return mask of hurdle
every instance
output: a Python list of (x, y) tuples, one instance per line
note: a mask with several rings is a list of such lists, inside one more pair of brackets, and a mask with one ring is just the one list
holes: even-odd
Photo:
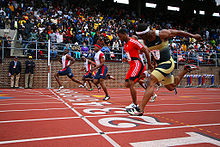
[[(195, 74), (197, 75), (185, 75), (184, 78), (186, 78), (187, 82), (187, 85), (184, 87), (197, 87), (195, 88), (202, 87), (214, 87), (214, 81), (215, 75), (211, 74), (205, 74), (201, 75)], [(198, 81), (197, 86), (192, 86), (193, 79), (198, 79)], [(207, 80), (210, 79), (210, 84), (207, 84)]]

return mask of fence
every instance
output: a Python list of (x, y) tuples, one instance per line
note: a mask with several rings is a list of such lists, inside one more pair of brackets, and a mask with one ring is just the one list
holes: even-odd
[[(28, 55), (32, 55), (36, 60), (41, 59), (45, 59), (45, 61), (48, 57), (48, 41), (46, 42), (33, 41), (11, 40), (3, 40), (2, 38), (0, 46), (1, 52), (1, 59), (3, 63), (5, 57), (14, 56), (27, 57)], [(178, 54), (178, 50), (177, 53), (171, 52), (172, 55), (176, 64), (177, 69), (179, 68), (178, 66), (182, 64), (190, 63), (197, 64), (197, 66), (204, 65), (215, 66), (219, 66), (220, 64), (220, 53), (212, 53), (200, 52), (196, 52), (192, 54), (185, 53), (183, 54)], [(69, 47), (71, 55), (77, 59), (80, 59), (80, 55), (91, 56), (94, 54), (94, 46), (92, 45), (87, 46), (89, 50), (89, 54), (82, 53), (81, 50), (82, 45), (68, 44), (60, 43), (56, 43), (50, 42), (50, 46), (51, 52), (50, 50), (51, 59), (54, 59), (56, 55), (62, 54), (64, 47)], [(108, 47), (109, 49), (108, 51), (104, 52), (106, 56), (106, 59), (110, 61), (118, 61), (122, 62), (122, 61), (123, 56), (124, 58), (123, 47), (121, 47), (114, 49), (112, 47)]]
[[(66, 44), (60, 44), (49, 42), (43, 42), (31, 41), (25, 42), (10, 40), (9, 44), (13, 41), (15, 46), (8, 46), (8, 42), (5, 40), (1, 40), (2, 45), (0, 48), (2, 53), (1, 58), (2, 63), (7, 60), (7, 64), (1, 64), (3, 70), (0, 72), (7, 72), (9, 61), (6, 57), (14, 56), (18, 56), (23, 57), (23, 62), (28, 55), (32, 55), (36, 61), (40, 64), (37, 68), (38, 74), (36, 78), (40, 78), (42, 82), (40, 86), (36, 84), (36, 87), (41, 88), (48, 88), (56, 86), (56, 83), (51, 75), (53, 75), (55, 71), (59, 70), (59, 65), (55, 59), (54, 61), (54, 53), (51, 54), (51, 49), (52, 51), (56, 50), (58, 54), (62, 53), (64, 48)], [(181, 67), (186, 63), (193, 63), (203, 67), (200, 71), (194, 73), (190, 73), (193, 75), (186, 75), (180, 84), (180, 87), (208, 87), (212, 86), (219, 85), (219, 66), (220, 61), (219, 54), (215, 54), (215, 58), (203, 58), (206, 62), (201, 63), (199, 59), (199, 54), (194, 57), (186, 56), (183, 59), (180, 55), (175, 55), (175, 53), (171, 53), (176, 63), (176, 68), (174, 72), (175, 76)], [(116, 53), (111, 50), (111, 52), (104, 52), (109, 62), (107, 63), (114, 72), (113, 74), (118, 80), (114, 81), (114, 83), (111, 82), (108, 86), (119, 87), (124, 87), (117, 84), (119, 83), (123, 83), (124, 79), (123, 78), (127, 71), (129, 66), (126, 64), (122, 64), (122, 59), (125, 55), (122, 48), (119, 48)], [(72, 44), (67, 45), (72, 49), (71, 53), (76, 59), (76, 52), (78, 52), (81, 46), (79, 46)], [(8, 85), (8, 81), (4, 77), (8, 75), (1, 74), (1, 83)], [(74, 64), (74, 71), (82, 65), (78, 61), (76, 68)], [(94, 46), (87, 46), (93, 52)], [(205, 81), (203, 81), (203, 75), (205, 75)], [(110, 56), (113, 52), (114, 56)], [(73, 49), (78, 48), (78, 51)], [(80, 73), (79, 78), (82, 74), (84, 73)], [(218, 68), (212, 68), (217, 66)], [(210, 75), (216, 75), (214, 76), (208, 76)], [(212, 82), (217, 81), (214, 83)], [(120, 76), (117, 75), (120, 74)]]

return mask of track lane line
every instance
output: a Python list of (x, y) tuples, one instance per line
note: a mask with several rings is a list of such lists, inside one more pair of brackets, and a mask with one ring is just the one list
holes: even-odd
[[(12, 140), (4, 141), (0, 141), (0, 144), (4, 144), (17, 143), (27, 142), (36, 141), (48, 140), (59, 139), (71, 138), (78, 137), (84, 137), (91, 136), (100, 135), (100, 133), (88, 133), (86, 134), (77, 134), (73, 135), (59, 136), (48, 137), (36, 138), (22, 139)], [(144, 129), (129, 130), (125, 131), (120, 131), (104, 132), (107, 134), (113, 134), (130, 133), (135, 132), (152, 131), (163, 130), (174, 129), (189, 128), (200, 127), (215, 126), (219, 126), (220, 124), (220, 123), (217, 123), (213, 124), (207, 124), (191, 125), (183, 126), (167, 127), (156, 128)]]
[(42, 111), (46, 110), (44, 111), (49, 110), (62, 110), (69, 109), (65, 107), (63, 108), (52, 108), (38, 109), (30, 109), (16, 110), (0, 110), (0, 113), (4, 113), (7, 112), (5, 113), (12, 112), (20, 112), (33, 111)]
[[(28, 119), (18, 120), (14, 120), (0, 121), (0, 123), (11, 123), (24, 122), (28, 122), (33, 121), (31, 122), (38, 121), (54, 120), (65, 119), (73, 119), (82, 117), (82, 115), (81, 116), (73, 117), (61, 117), (51, 118), (35, 119)], [(187, 113), (202, 112), (213, 112), (220, 111), (220, 110), (200, 110), (198, 111), (183, 111), (175, 112), (177, 111), (169, 112), (158, 112), (144, 113), (147, 114), (168, 114), (173, 113), (171, 114), (176, 113)], [(107, 114), (102, 115), (88, 116), (83, 116), (83, 117), (88, 118), (103, 117), (118, 116), (128, 116), (128, 114), (126, 113), (124, 114), (113, 114), (105, 115)], [(68, 109), (70, 108), (65, 108)]]
[(77, 111), (67, 103), (58, 95), (50, 89), (48, 90), (52, 93), (59, 99), (68, 107), (75, 113), (80, 117), (91, 127), (96, 131), (109, 142), (114, 146), (116, 147), (120, 147), (121, 146), (117, 143), (115, 141), (105, 134), (103, 134), (103, 132), (97, 127), (87, 119), (83, 116)]
[(38, 103), (12, 103), (4, 104), (0, 104), (1, 105), (30, 105), (43, 104), (51, 104), (49, 103), (53, 104), (51, 103), (57, 103), (64, 104), (60, 102), (40, 102)]

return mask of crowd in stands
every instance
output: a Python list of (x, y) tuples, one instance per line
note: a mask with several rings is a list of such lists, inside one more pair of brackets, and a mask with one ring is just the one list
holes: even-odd
[[(24, 48), (35, 48), (35, 44), (34, 41), (42, 42), (38, 44), (38, 48), (43, 49), (47, 49), (47, 45), (44, 42), (50, 39), (53, 44), (51, 52), (53, 57), (57, 56), (57, 51), (61, 51), (68, 47), (75, 58), (79, 58), (83, 55), (85, 56), (92, 55), (92, 46), (96, 43), (102, 45), (102, 51), (108, 54), (107, 59), (120, 59), (121, 47), (124, 45), (120, 41), (117, 35), (117, 31), (122, 27), (126, 28), (130, 36), (135, 33), (135, 29), (139, 22), (150, 23), (153, 29), (179, 29), (191, 32), (193, 29), (186, 21), (185, 24), (176, 23), (174, 20), (165, 20), (161, 19), (161, 21), (157, 18), (151, 18), (147, 19), (143, 18), (138, 18), (134, 12), (116, 7), (106, 9), (102, 5), (89, 0), (74, 1), (69, 4), (61, 4), (60, 1), (32, 0), (11, 1), (1, 0), (0, 3), (0, 29), (18, 29), (18, 38), (16, 38), (22, 42)], [(209, 59), (215, 58), (216, 53), (220, 53), (220, 31), (219, 24), (211, 26), (214, 28), (207, 28), (210, 26), (207, 25), (197, 28), (198, 33), (200, 33), (205, 40), (198, 42), (190, 38), (175, 38), (170, 40), (170, 47), (174, 58), (180, 61), (197, 62), (215, 62)], [(39, 54), (43, 56), (43, 51), (39, 50)], [(3, 36), (3, 39), (11, 39), (6, 36)], [(30, 50), (29, 54), (34, 55), (34, 52)], [(192, 61), (189, 61), (189, 56)]]

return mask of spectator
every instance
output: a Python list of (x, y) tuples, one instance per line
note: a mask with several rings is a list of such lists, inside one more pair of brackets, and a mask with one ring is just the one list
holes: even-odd
[(57, 43), (63, 43), (63, 35), (61, 31), (56, 35), (57, 41)]
[(35, 64), (32, 60), (32, 56), (27, 57), (30, 59), (25, 62), (26, 66), (25, 73), (25, 88), (32, 88), (33, 82), (33, 76), (34, 72)]
[(85, 41), (84, 43), (83, 41), (83, 46), (81, 48), (81, 54), (86, 57), (89, 52), (88, 46), (87, 48)]
[(73, 45), (75, 46), (74, 50), (75, 56), (76, 59), (80, 59), (81, 53), (80, 54), (81, 49), (77, 42)]
[(110, 51), (109, 47), (107, 47), (106, 45), (102, 47), (101, 50), (105, 55), (106, 56), (106, 60), (110, 60)]
[(50, 35), (49, 33), (49, 38), (50, 38), (52, 43), (54, 43), (58, 40), (56, 40), (56, 35), (52, 29)]
[(19, 81), (21, 70), (21, 65), (20, 61), (16, 61), (18, 60), (17, 57), (17, 56), (15, 56), (14, 59), (15, 60), (10, 62), (9, 71), (9, 75), (11, 78), (11, 88), (14, 88), (15, 85), (15, 88), (19, 88)]
[(57, 46), (55, 45), (54, 44), (51, 48), (50, 54), (52, 58), (56, 58), (57, 54)]

